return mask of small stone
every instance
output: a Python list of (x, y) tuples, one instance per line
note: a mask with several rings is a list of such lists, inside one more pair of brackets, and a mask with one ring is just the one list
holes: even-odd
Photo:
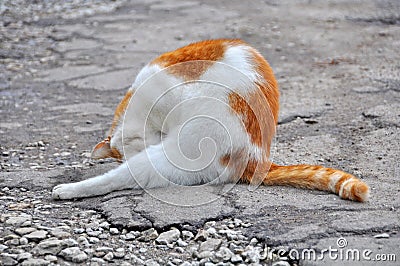
[(174, 228), (170, 230), (162, 233), (159, 236), (156, 240), (157, 243), (167, 245), (167, 244), (171, 244), (179, 239), (180, 235), (180, 231), (178, 229)]
[(159, 262), (158, 264), (155, 260), (152, 259), (147, 260), (145, 262), (145, 266), (159, 266)]
[(193, 265), (189, 262), (186, 261), (182, 263), (178, 266), (191, 266)]
[(244, 253), (243, 251), (242, 256), (246, 257), (248, 259), (245, 261), (248, 261), (252, 263), (259, 263), (260, 257), (261, 257), (260, 252), (260, 250), (249, 245), (249, 246), (246, 247)]
[(235, 255), (233, 255), (230, 260), (232, 263), (238, 263), (243, 262), (243, 260), (241, 256), (237, 254)]
[(65, 245), (67, 245), (69, 247), (73, 247), (78, 246), (78, 242), (74, 239), (70, 238), (66, 239), (63, 240), (63, 241)]
[(46, 240), (42, 241), (36, 246), (32, 249), (32, 253), (35, 254), (40, 255), (44, 255), (48, 254), (53, 255), (57, 255), (63, 248), (67, 246), (64, 242), (64, 241), (56, 239), (48, 239), (50, 240)]
[(27, 252), (23, 252), (23, 253), (18, 254), (17, 259), (19, 262), (24, 260), (32, 258), (32, 254)]
[(149, 228), (151, 229), (146, 230), (141, 233), (141, 236), (136, 239), (139, 241), (148, 242), (152, 240), (154, 240), (158, 237), (158, 233), (157, 232), (154, 228)]
[(19, 239), (17, 238), (13, 238), (15, 239), (12, 239), (5, 241), (4, 245), (5, 244), (8, 246), (18, 246), (19, 244)]
[(102, 258), (107, 261), (112, 261), (114, 257), (114, 256), (113, 252), (109, 252)]
[(216, 236), (217, 234), (217, 232), (215, 228), (211, 227), (206, 230), (208, 234), (212, 236)]
[[(100, 258), (92, 258), (89, 260), (93, 263), (97, 263), (99, 265), (106, 265), (106, 261)], [(90, 265), (92, 265), (91, 263)]]
[(21, 235), (25, 235), (28, 234), (37, 230), (36, 228), (30, 227), (23, 227), (15, 229), (15, 231), (17, 234), (23, 236)]
[(9, 256), (3, 256), (5, 255), (1, 256), (0, 255), (0, 259), (1, 265), (8, 266), (17, 265), (18, 263), (18, 261), (13, 258)]
[(197, 256), (199, 259), (209, 258), (213, 256), (213, 253), (210, 251), (205, 251), (198, 253)]
[(53, 255), (47, 255), (43, 258), (46, 260), (52, 262), (56, 262), (57, 261), (57, 257)]
[(142, 247), (142, 248), (139, 249), (139, 253), (146, 253), (147, 252), (147, 248)]
[(78, 243), (82, 246), (86, 247), (90, 246), (90, 244), (86, 237), (82, 236), (79, 236), (77, 240)]
[(136, 237), (135, 235), (131, 233), (127, 233), (125, 236), (125, 240), (130, 241), (134, 240)]
[(110, 235), (105, 233), (101, 233), (103, 234), (99, 234), (98, 237), (100, 239), (108, 239)]
[(182, 239), (185, 240), (190, 240), (194, 238), (194, 234), (192, 232), (184, 230), (183, 232), (182, 230)]
[(196, 235), (194, 239), (196, 241), (203, 241), (207, 240), (208, 236), (208, 235), (207, 231), (206, 231), (202, 229), (200, 229)]
[(8, 246), (1, 244), (0, 245), (0, 252), (1, 254), (4, 250), (8, 249)]
[(259, 241), (255, 238), (252, 238), (250, 241), (250, 245), (255, 246), (258, 242)]
[(113, 251), (113, 248), (104, 246), (102, 247), (98, 247), (96, 250), (96, 252), (109, 252)]
[(172, 261), (172, 262), (174, 265), (178, 265), (178, 264), (182, 263), (182, 260), (177, 258), (174, 258)]
[(61, 152), (60, 154), (62, 157), (66, 157), (71, 155), (71, 153), (69, 152), (63, 151), (65, 152)]
[(81, 228), (74, 228), (74, 230), (73, 230), (75, 234), (81, 234), (85, 232), (85, 229)]
[(374, 235), (374, 238), (388, 238), (391, 236), (387, 233), (384, 233), (380, 234)]
[(85, 252), (82, 251), (78, 248), (80, 247), (70, 247), (62, 250), (59, 255), (65, 259), (72, 262), (79, 263), (83, 262), (88, 258)]
[(20, 215), (22, 216), (10, 217), (9, 217), (5, 222), (6, 225), (19, 226), (24, 223), (24, 222), (29, 221), (33, 218), (32, 217), (31, 215)]
[(29, 240), (34, 241), (38, 241), (42, 240), (46, 238), (48, 233), (47, 232), (47, 231), (42, 230), (39, 230), (35, 231), (25, 235), (25, 239), (26, 238)]
[(88, 248), (84, 249), (84, 252), (89, 255), (92, 255), (94, 252), (95, 251), (91, 248)]
[(278, 261), (276, 262), (275, 262), (271, 265), (274, 266), (290, 266), (289, 262), (285, 261)]
[(114, 253), (114, 257), (118, 259), (123, 258), (125, 255), (125, 249), (123, 248), (117, 248)]
[(23, 261), (21, 265), (24, 266), (45, 266), (50, 264), (50, 262), (43, 259), (35, 258), (30, 258), (30, 259)]
[(29, 242), (27, 238), (23, 237), (22, 236), (19, 240), (20, 245), (27, 245)]
[(189, 244), (188, 243), (180, 239), (178, 239), (177, 242), (176, 242), (179, 247), (185, 247)]
[(142, 265), (146, 263), (141, 259), (136, 256), (137, 255), (131, 254), (131, 259), (130, 257), (132, 264), (133, 262), (136, 266), (137, 264)]
[(109, 229), (110, 225), (107, 221), (105, 221), (100, 224), (99, 225), (100, 227), (105, 229)]
[(51, 235), (52, 235), (60, 239), (63, 239), (71, 237), (71, 234), (69, 232), (65, 232), (64, 230), (58, 228), (54, 228), (56, 229), (51, 230)]
[(216, 257), (220, 258), (224, 261), (229, 261), (233, 255), (234, 255), (230, 249), (225, 247), (221, 247), (218, 252), (215, 253)]
[(95, 237), (89, 237), (89, 242), (94, 244), (100, 242), (99, 238)]
[(175, 250), (177, 253), (183, 254), (185, 251), (182, 247), (176, 247)]
[(91, 259), (91, 262), (96, 263), (100, 265), (105, 265), (106, 264), (105, 260), (102, 260), (104, 259), (94, 257), (94, 258)]
[(111, 234), (115, 235), (119, 233), (119, 230), (116, 228), (110, 228), (109, 230)]
[(199, 252), (206, 251), (214, 251), (218, 249), (222, 242), (222, 240), (220, 239), (213, 239), (211, 238), (201, 243), (199, 248)]

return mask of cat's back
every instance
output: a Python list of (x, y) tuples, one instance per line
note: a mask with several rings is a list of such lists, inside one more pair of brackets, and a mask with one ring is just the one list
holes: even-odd
[[(254, 82), (268, 74), (273, 72), (264, 58), (252, 47), (240, 39), (217, 39), (215, 40), (207, 40), (189, 44), (173, 51), (167, 52), (154, 59), (141, 70), (136, 79), (135, 83), (136, 87), (162, 70), (169, 77), (184, 81), (204, 79), (211, 78), (211, 81), (215, 80), (214, 76), (218, 75), (220, 82), (227, 83), (224, 85), (229, 85), (235, 78), (228, 75), (236, 74), (236, 81), (239, 75), (245, 75), (249, 81)], [(275, 79), (270, 74), (268, 80)]]
[[(275, 122), (277, 121), (279, 102), (278, 86), (271, 68), (265, 59), (256, 49), (239, 39), (218, 39), (216, 40), (207, 40), (194, 43), (163, 54), (153, 60), (140, 71), (132, 87), (136, 89), (146, 83), (147, 88), (142, 90), (143, 94), (158, 100), (161, 96), (168, 105), (174, 106), (176, 101), (181, 101), (191, 97), (208, 96), (218, 99), (225, 99), (229, 104), (242, 105), (241, 98), (250, 104), (257, 97), (257, 104), (265, 103), (272, 112)], [(182, 97), (177, 100), (177, 96)]]

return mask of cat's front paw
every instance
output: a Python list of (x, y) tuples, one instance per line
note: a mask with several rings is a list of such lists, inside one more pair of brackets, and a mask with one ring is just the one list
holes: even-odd
[(71, 183), (69, 184), (61, 184), (54, 187), (52, 191), (52, 198), (55, 199), (69, 199), (78, 198), (79, 196), (77, 192), (75, 184)]

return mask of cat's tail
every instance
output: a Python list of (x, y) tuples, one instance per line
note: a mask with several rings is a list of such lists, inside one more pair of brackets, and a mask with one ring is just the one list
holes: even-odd
[(267, 175), (263, 181), (263, 185), (285, 185), (303, 188), (314, 189), (328, 191), (338, 194), (342, 198), (362, 202), (367, 201), (369, 196), (369, 186), (359, 179), (348, 173), (338, 170), (320, 166), (306, 165), (299, 165), (283, 166), (272, 164)]

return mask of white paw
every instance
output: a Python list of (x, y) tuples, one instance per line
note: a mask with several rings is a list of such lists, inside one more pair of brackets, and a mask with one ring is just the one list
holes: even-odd
[(76, 185), (73, 183), (69, 183), (71, 184), (61, 184), (54, 187), (52, 191), (52, 198), (55, 199), (69, 199), (78, 198), (79, 196), (79, 194), (77, 192)]

